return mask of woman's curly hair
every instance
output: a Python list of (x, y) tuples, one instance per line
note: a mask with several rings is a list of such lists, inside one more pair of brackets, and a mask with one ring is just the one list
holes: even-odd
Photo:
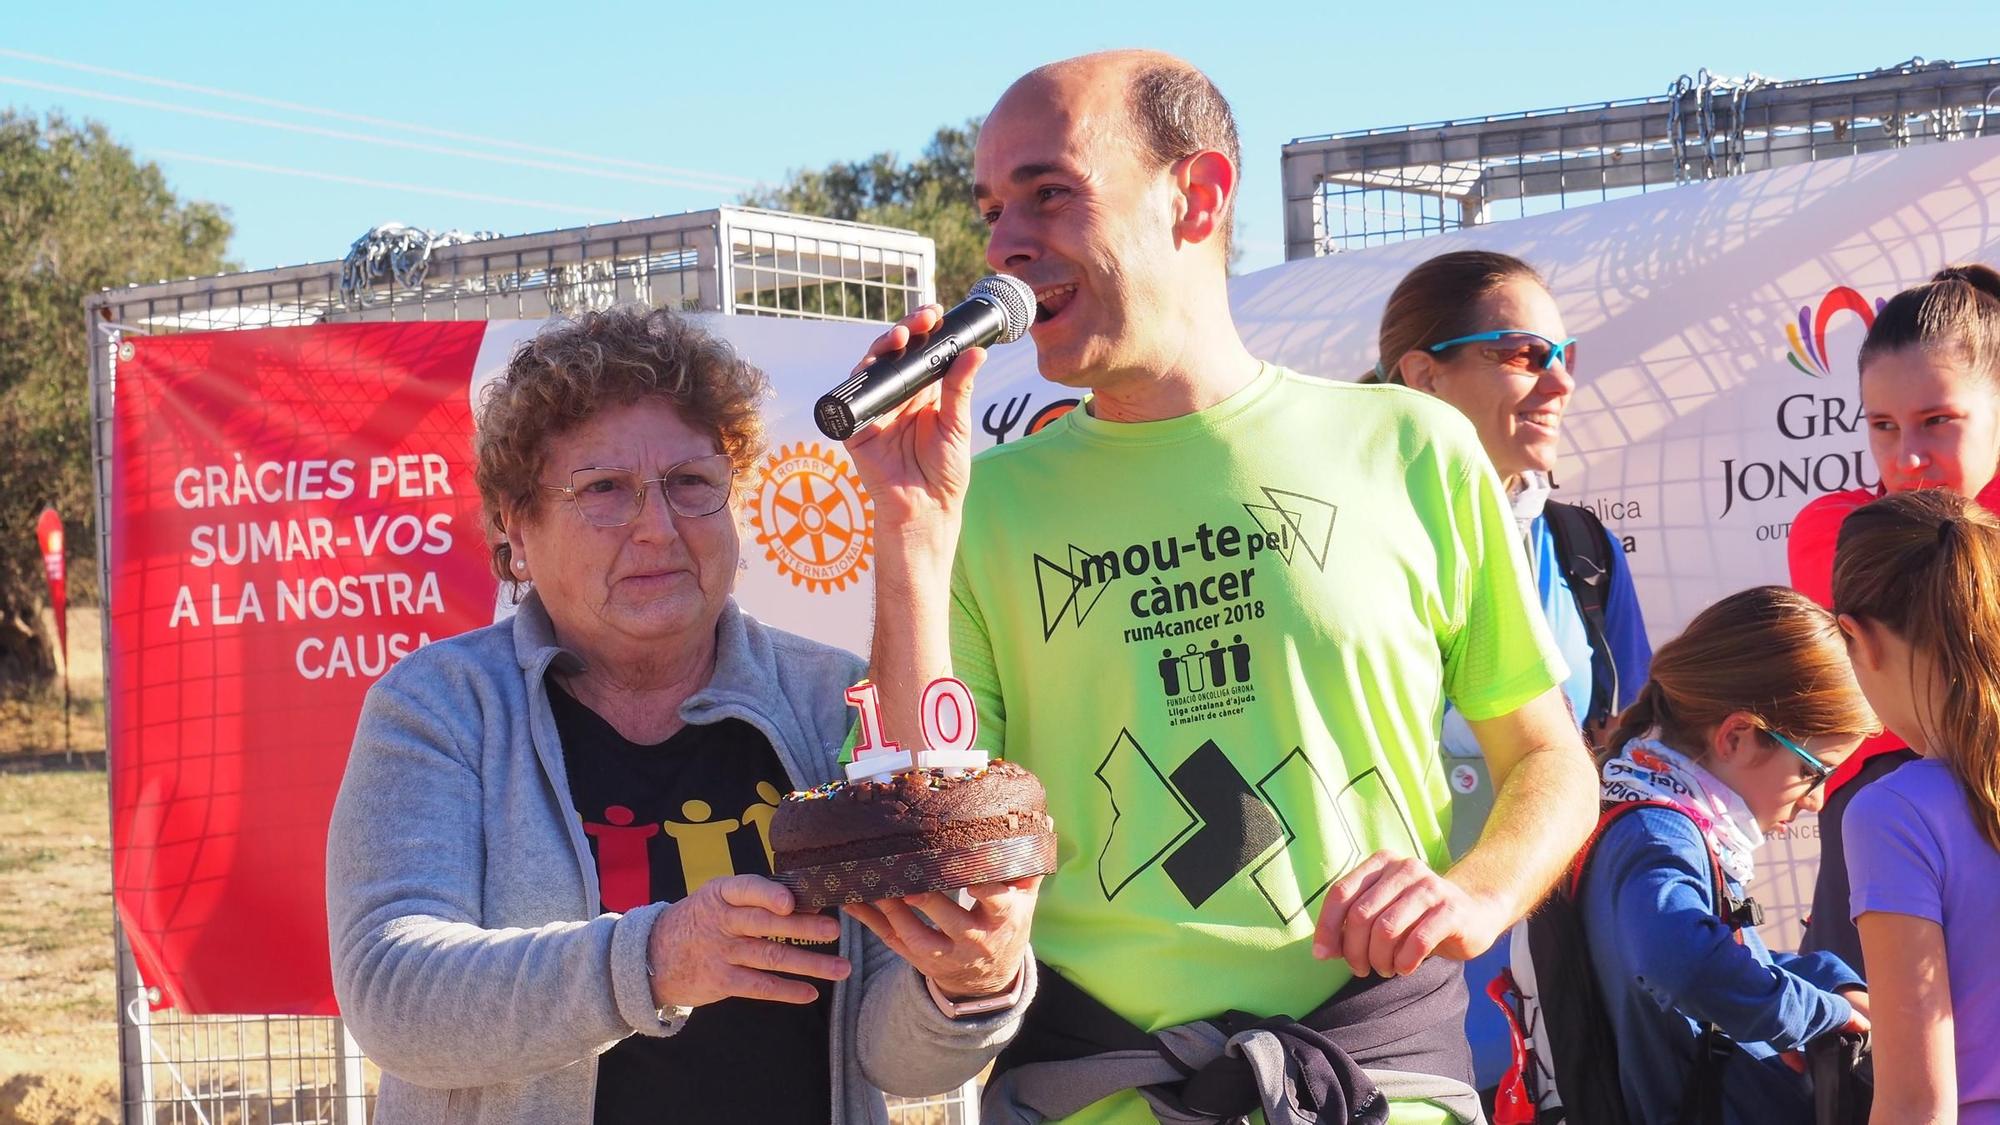
[(766, 445), (760, 406), (770, 389), (765, 374), (739, 356), (729, 344), (677, 312), (634, 305), (583, 314), (545, 328), (516, 351), (502, 376), (485, 389), (478, 410), (475, 477), (492, 543), (492, 563), (498, 577), (512, 583), (511, 548), (506, 538), (507, 520), (532, 513), (548, 493), (541, 487), (550, 442), (608, 409), (656, 400), (668, 402), (688, 426), (710, 434), (739, 471), (750, 469)]

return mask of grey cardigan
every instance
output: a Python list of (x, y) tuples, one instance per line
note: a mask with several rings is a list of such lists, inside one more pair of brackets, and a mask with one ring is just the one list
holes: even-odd
[[(394, 666), (368, 693), (329, 831), (327, 886), (335, 994), (354, 1037), (383, 1071), (376, 1121), (517, 1125), (588, 1121), (593, 1113), (597, 1054), (631, 1034), (662, 1034), (643, 966), (649, 933), (664, 904), (601, 915), (595, 865), (571, 801), (544, 678), (551, 663), (578, 659), (556, 645), (548, 615), (532, 593), (510, 620), (425, 646)], [(966, 1020), (949, 1020), (931, 1002), (919, 976), (853, 920), (843, 916), (839, 952), (855, 965), (849, 980), (833, 985), (830, 1118), (840, 1122), (887, 1123), (881, 1089), (920, 1096), (949, 1090), (976, 1075), (1016, 1030), (1028, 997), (1008, 1011)], [(863, 673), (858, 657), (757, 623), (730, 601), (718, 622), (715, 676), (680, 709), (689, 724), (741, 718), (768, 738), (796, 788), (833, 780), (849, 717), (842, 692)], [(667, 1105), (662, 1120), (707, 1120), (744, 1107)]]

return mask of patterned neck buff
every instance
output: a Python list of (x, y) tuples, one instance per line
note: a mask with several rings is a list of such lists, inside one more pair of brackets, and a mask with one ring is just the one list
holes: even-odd
[(1652, 800), (1671, 804), (1687, 812), (1693, 818), (1716, 853), (1725, 873), (1739, 884), (1748, 885), (1754, 873), (1754, 852), (1763, 839), (1755, 818), (1742, 798), (1721, 780), (1679, 752), (1652, 738), (1630, 740), (1603, 768), (1600, 792), (1604, 801)]

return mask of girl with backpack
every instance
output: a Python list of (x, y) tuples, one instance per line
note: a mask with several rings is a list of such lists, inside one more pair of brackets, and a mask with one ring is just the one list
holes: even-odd
[(1851, 884), (1850, 907), (1869, 964), (1874, 1016), (1874, 1123), (2000, 1123), (2000, 964), (1990, 948), (2000, 928), (2000, 520), (1956, 493), (1929, 490), (1890, 496), (1853, 512), (1840, 532), (1832, 592), (1860, 684), (1880, 716), (1923, 756), (1861, 790), (1848, 808), (1846, 863)]
[[(1939, 271), (1926, 283), (1897, 294), (1875, 316), (1859, 354), (1860, 394), (1870, 447), (1882, 483), (1877, 487), (1823, 495), (1806, 504), (1792, 523), (1787, 542), (1792, 586), (1830, 607), (1835, 545), (1845, 518), (1882, 495), (1931, 488), (1975, 498), (1989, 510), (2000, 510), (2000, 273), (1981, 265), (1958, 265)], [(1802, 951), (1830, 950), (1866, 976), (1863, 949), (1850, 917), (1844, 827), (1846, 807), (1863, 788), (1917, 757), (1904, 733), (1892, 723), (1884, 734), (1866, 743), (1829, 781), (1820, 826), (1821, 862)]]
[[(1818, 805), (1823, 780), (1878, 726), (1857, 686), (1831, 614), (1791, 589), (1762, 586), (1731, 595), (1705, 610), (1653, 656), (1650, 674), (1636, 701), (1617, 719), (1601, 763), (1601, 795), (1608, 806), (1639, 803), (1608, 817), (1586, 852), (1574, 896), (1590, 964), (1613, 1035), (1604, 1062), (1615, 1067), (1627, 1120), (1642, 1125), (1811, 1125), (1814, 1107), (1798, 1054), (1808, 1041), (1833, 1030), (1866, 1030), (1866, 995), (1859, 977), (1832, 954), (1773, 955), (1753, 930), (1757, 908), (1745, 901), (1755, 873), (1755, 854), (1766, 833)], [(1544, 979), (1544, 998), (1561, 983)]]

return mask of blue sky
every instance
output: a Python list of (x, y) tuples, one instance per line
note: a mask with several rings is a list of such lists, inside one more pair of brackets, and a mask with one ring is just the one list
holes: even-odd
[(2000, 19), (1991, 0), (1758, 0), (1667, 16), (1668, 5), (1596, 2), (1524, 4), (1154, 3), (948, 4), (908, 7), (786, 3), (426, 4), (36, 4), (9, 11), (0, 38), (0, 100), (18, 110), (55, 110), (104, 121), (119, 139), (162, 166), (178, 193), (226, 205), (237, 227), (231, 255), (248, 269), (338, 258), (366, 228), (381, 221), (515, 233), (711, 207), (788, 171), (888, 149), (914, 154), (938, 125), (983, 113), (1012, 77), (1041, 62), (1107, 46), (1152, 46), (1186, 56), (1213, 76), (1239, 113), (1246, 164), (1238, 224), (1248, 269), (1282, 260), (1278, 149), (1296, 136), (1658, 94), (1684, 71), (1794, 78), (1867, 70), (1913, 57), (1967, 59), (2000, 56)]

